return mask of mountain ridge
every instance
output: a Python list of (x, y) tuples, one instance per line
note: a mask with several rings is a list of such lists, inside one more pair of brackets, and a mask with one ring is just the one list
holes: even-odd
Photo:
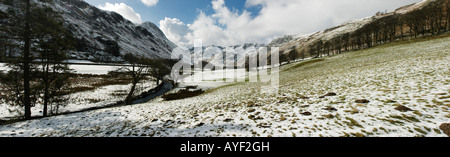
[(288, 35), (281, 36), (272, 40), (267, 46), (271, 47), (273, 46), (280, 47), (280, 52), (288, 52), (295, 47), (299, 51), (303, 50), (307, 51), (306, 48), (319, 40), (325, 40), (323, 41), (331, 40), (337, 36), (341, 36), (347, 33), (352, 33), (356, 31), (364, 26), (384, 17), (393, 15), (406, 14), (415, 10), (422, 8), (431, 2), (436, 0), (423, 0), (423, 1), (416, 3), (411, 4), (400, 7), (395, 10), (391, 12), (387, 12), (385, 13), (379, 12), (375, 15), (359, 19), (354, 19), (324, 30), (308, 34), (304, 34)]
[[(123, 61), (122, 56), (128, 53), (135, 55), (151, 58), (170, 58), (171, 51), (178, 46), (172, 43), (156, 25), (150, 22), (145, 22), (139, 25), (133, 23), (116, 12), (106, 11), (93, 6), (82, 0), (54, 0), (50, 3), (40, 3), (50, 7), (61, 14), (64, 20), (65, 26), (74, 34), (77, 44), (77, 50), (70, 52), (70, 58), (75, 59), (105, 62), (118, 62)], [(113, 48), (116, 52), (110, 51), (112, 45), (118, 45), (120, 48)]]

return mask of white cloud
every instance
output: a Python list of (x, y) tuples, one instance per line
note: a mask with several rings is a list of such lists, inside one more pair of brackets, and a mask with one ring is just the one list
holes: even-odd
[(185, 36), (189, 33), (188, 26), (176, 18), (168, 18), (166, 17), (165, 19), (160, 21), (160, 29), (163, 31), (167, 38), (176, 44), (180, 46), (187, 46), (184, 44), (189, 43), (189, 41)]
[(98, 7), (103, 10), (112, 11), (119, 13), (121, 15), (132, 22), (137, 24), (141, 24), (142, 22), (141, 15), (135, 12), (133, 8), (129, 6), (124, 3), (118, 3), (112, 4), (107, 2), (103, 7), (102, 5), (98, 6)]
[(141, 0), (141, 2), (145, 4), (145, 5), (150, 7), (151, 6), (157, 5), (156, 4), (160, 1), (158, 0)]
[(244, 10), (240, 13), (227, 7), (224, 0), (212, 0), (211, 5), (214, 14), (208, 15), (201, 11), (194, 22), (191, 24), (185, 24), (179, 20), (174, 23), (170, 23), (172, 19), (168, 18), (161, 20), (160, 24), (162, 28), (175, 27), (181, 23), (183, 27), (183, 32), (178, 32), (173, 30), (161, 29), (171, 40), (175, 39), (178, 45), (192, 45), (195, 39), (202, 39), (205, 46), (210, 45), (221, 45), (226, 46), (240, 44), (248, 42), (267, 43), (275, 37), (288, 34), (306, 34), (332, 27), (347, 21), (374, 15), (378, 11), (382, 11), (386, 10), (392, 11), (398, 7), (420, 1), (421, 0), (367, 0), (363, 1), (359, 0), (265, 0), (246, 0), (245, 8), (256, 7), (261, 7), (260, 12), (253, 18), (249, 12)]

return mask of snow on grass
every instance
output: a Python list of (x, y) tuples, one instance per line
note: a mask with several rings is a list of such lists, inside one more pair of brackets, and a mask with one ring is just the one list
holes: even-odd
[[(245, 81), (247, 74), (245, 69), (236, 69), (228, 70), (230, 69), (226, 69), (222, 70), (213, 70), (215, 71), (207, 70), (203, 71), (197, 70), (193, 71), (193, 75), (187, 77), (181, 80), (178, 87), (183, 88), (187, 86), (197, 86), (198, 89), (207, 90), (208, 90), (228, 85), (233, 84), (235, 83), (234, 79), (235, 80), (239, 82), (245, 82)], [(175, 91), (172, 92), (176, 92), (176, 89)]]
[[(126, 85), (111, 85), (100, 87), (94, 90), (82, 92), (75, 93), (70, 95), (70, 99), (67, 101), (72, 102), (60, 111), (65, 112), (76, 111), (88, 108), (95, 107), (100, 107), (112, 104), (121, 101), (125, 100), (128, 93), (131, 88), (131, 84)], [(153, 81), (148, 81), (143, 83), (138, 84), (134, 95), (138, 95), (145, 91), (147, 91), (157, 86)]]
[[(78, 60), (70, 60), (67, 62), (74, 63), (86, 63), (86, 65), (80, 64), (71, 64), (70, 63), (69, 68), (74, 70), (76, 74), (86, 74), (101, 75), (105, 75), (109, 73), (107, 72), (114, 71), (115, 71), (121, 67), (119, 66), (101, 65), (87, 65), (94, 62)], [(11, 69), (5, 65), (7, 64), (4, 63), (0, 63), (0, 71), (7, 71)]]
[(76, 70), (74, 71), (78, 74), (90, 74), (101, 75), (105, 75), (109, 73), (107, 72), (114, 71), (115, 71), (121, 67), (116, 66), (100, 65), (70, 65), (70, 68)]
[[(161, 136), (165, 137), (170, 136), (259, 136), (263, 137), (272, 136), (318, 137), (323, 136), (424, 136), (442, 137), (446, 135), (438, 128), (441, 123), (448, 123), (450, 119), (450, 72), (448, 68), (450, 61), (449, 48), (450, 37), (438, 39), (395, 43), (360, 51), (345, 53), (337, 56), (327, 57), (325, 61), (308, 64), (291, 69), (294, 64), (281, 67), (279, 95), (259, 93), (261, 84), (255, 83), (238, 83), (220, 87), (199, 96), (181, 100), (167, 101), (156, 99), (147, 103), (52, 117), (0, 126), (0, 136)], [(404, 106), (413, 110), (404, 112), (394, 109), (399, 106)], [(367, 99), (369, 103), (356, 103), (361, 99)], [(337, 96), (322, 96), (333, 91)]]
[[(131, 83), (126, 85), (108, 85), (96, 88), (95, 89), (86, 91), (73, 93), (68, 96), (69, 100), (67, 101), (68, 103), (58, 109), (58, 113), (62, 113), (73, 112), (94, 107), (101, 107), (113, 104), (119, 101), (124, 101), (131, 87)], [(16, 112), (10, 112), (16, 110), (24, 110), (20, 107), (11, 106), (7, 104), (1, 103), (0, 106), (0, 118), (13, 118), (19, 116), (20, 114)], [(146, 81), (137, 85), (136, 90), (134, 94), (135, 96), (156, 87), (155, 82), (151, 81)], [(42, 116), (43, 104), (36, 104), (36, 106), (32, 108), (32, 116)]]
[[(127, 85), (108, 85), (97, 88), (93, 90), (81, 92), (70, 94), (69, 99), (70, 103), (63, 107), (59, 109), (59, 113), (64, 112), (68, 112), (77, 111), (93, 107), (100, 107), (108, 105), (125, 99), (127, 93), (131, 87), (131, 83)], [(88, 64), (95, 64), (94, 62), (82, 60), (68, 60), (65, 62), (72, 63), (85, 63), (86, 65), (78, 64), (70, 64), (70, 68), (75, 70), (76, 75), (77, 74), (104, 75), (108, 74), (109, 71), (117, 70), (121, 66), (99, 65), (87, 65)], [(14, 111), (18, 110), (21, 111), (23, 107), (15, 106), (11, 106), (4, 103), (0, 103), (0, 119), (7, 119), (16, 117), (22, 114)], [(138, 85), (138, 90), (134, 93), (138, 95), (157, 86), (153, 81), (147, 81)], [(72, 85), (72, 87), (92, 87), (94, 82), (100, 83), (98, 79), (86, 79), (88, 80), (79, 81), (75, 84)], [(42, 115), (42, 104), (38, 104), (32, 108), (32, 116), (38, 116)], [(11, 69), (4, 63), (0, 63), (0, 71), (7, 71)]]

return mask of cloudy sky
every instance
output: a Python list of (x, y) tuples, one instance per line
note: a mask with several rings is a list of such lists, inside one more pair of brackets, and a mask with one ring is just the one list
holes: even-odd
[(194, 39), (202, 39), (205, 46), (210, 45), (217, 45), (226, 46), (252, 42), (267, 44), (275, 37), (288, 34), (307, 34), (338, 25), (350, 20), (362, 18), (374, 15), (378, 11), (392, 11), (399, 7), (421, 1), (422, 0), (86, 0), (87, 2), (104, 10), (115, 11), (131, 21), (137, 24), (148, 21), (152, 22), (159, 26), (160, 28), (171, 41), (180, 46), (188, 46), (193, 44)]

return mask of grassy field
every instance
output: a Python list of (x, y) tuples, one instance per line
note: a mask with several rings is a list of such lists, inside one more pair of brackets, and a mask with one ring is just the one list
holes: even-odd
[(293, 63), (280, 68), (280, 94), (265, 94), (260, 92), (262, 83), (240, 83), (229, 85), (209, 91), (199, 96), (180, 100), (165, 101), (161, 98), (144, 104), (105, 109), (83, 113), (59, 116), (0, 126), (0, 136), (164, 136), (252, 136), (271, 137), (278, 136), (289, 137), (368, 136), (425, 136), (438, 137), (447, 136), (438, 128), (441, 123), (450, 123), (450, 45), (450, 36), (409, 41), (388, 44), (368, 49), (322, 58), (317, 61)]

